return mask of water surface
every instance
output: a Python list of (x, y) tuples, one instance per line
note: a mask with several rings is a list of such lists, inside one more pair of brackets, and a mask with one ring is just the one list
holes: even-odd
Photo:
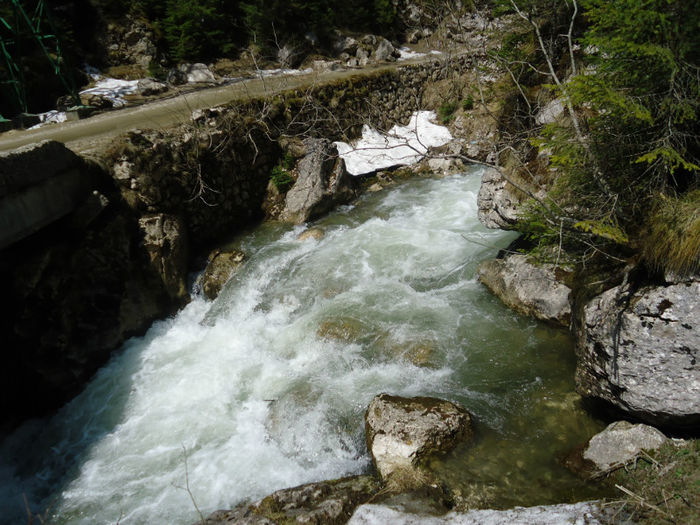
[(432, 463), (464, 506), (506, 506), (571, 501), (596, 495), (557, 464), (556, 457), (602, 428), (582, 411), (574, 391), (572, 342), (565, 331), (548, 327), (508, 311), (475, 280), (476, 265), (510, 243), (515, 234), (484, 229), (476, 219), (476, 196), (480, 181), (479, 170), (464, 175), (406, 181), (389, 190), (364, 196), (357, 205), (345, 207), (315, 225), (325, 231), (322, 239), (297, 240), (304, 228), (267, 224), (235, 242), (250, 258), (213, 303), (198, 296), (174, 318), (155, 323), (144, 337), (130, 340), (79, 396), (49, 419), (28, 423), (0, 444), (0, 522), (22, 522), (24, 493), (33, 507), (66, 524), (193, 523), (198, 517), (188, 490), (204, 514), (263, 496), (279, 488), (369, 471), (370, 463), (364, 441), (363, 414), (372, 397), (380, 393), (439, 396), (461, 403), (477, 417), (477, 440)]

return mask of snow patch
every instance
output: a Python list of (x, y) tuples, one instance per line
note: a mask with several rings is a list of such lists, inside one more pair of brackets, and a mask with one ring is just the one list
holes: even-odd
[(49, 123), (59, 123), (67, 121), (67, 116), (66, 112), (60, 112), (56, 110), (52, 110), (45, 113), (40, 114), (36, 115), (40, 118), (40, 123), (30, 127), (29, 129), (35, 129), (43, 126)]
[(104, 78), (97, 81), (94, 87), (81, 91), (80, 94), (92, 94), (97, 95), (110, 101), (114, 107), (121, 107), (127, 104), (122, 96), (135, 93), (138, 88), (138, 80), (123, 80), (111, 78)]
[(408, 47), (404, 46), (398, 49), (399, 55), (398, 61), (403, 61), (427, 56), (428, 54), (433, 55), (442, 55), (442, 51), (432, 50), (428, 53), (425, 53), (413, 51)]
[(302, 70), (298, 69), (274, 69), (260, 70), (257, 72), (259, 76), (266, 77), (287, 75), (301, 75), (310, 73), (314, 72), (312, 68), (307, 68)]
[(335, 142), (340, 156), (344, 159), (347, 171), (352, 175), (356, 176), (371, 173), (378, 170), (401, 165), (410, 165), (420, 161), (431, 147), (439, 147), (451, 141), (453, 137), (447, 128), (432, 122), (436, 117), (435, 113), (431, 111), (421, 111), (413, 114), (407, 126), (394, 126), (386, 135), (366, 125), (363, 127), (362, 136), (354, 145), (342, 142)]

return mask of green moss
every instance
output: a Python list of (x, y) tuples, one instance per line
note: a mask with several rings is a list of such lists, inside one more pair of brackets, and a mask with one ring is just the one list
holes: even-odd
[(462, 101), (461, 105), (463, 110), (468, 111), (473, 109), (474, 107), (474, 99), (471, 95), (467, 95)]
[(448, 124), (454, 117), (454, 113), (457, 108), (457, 103), (453, 101), (448, 101), (450, 102), (445, 102), (439, 107), (438, 112), (440, 120), (443, 124)]
[[(291, 176), (287, 170), (283, 165), (276, 165), (272, 170), (270, 179), (280, 193), (285, 193), (291, 188), (294, 183), (294, 179)], [(287, 156), (282, 162), (285, 163)], [(293, 159), (290, 161), (293, 162)]]

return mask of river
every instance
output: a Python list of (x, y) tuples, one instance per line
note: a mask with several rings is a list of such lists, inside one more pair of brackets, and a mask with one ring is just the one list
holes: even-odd
[(379, 393), (440, 396), (460, 403), (476, 416), (477, 440), (432, 463), (456, 496), (464, 504), (499, 507), (580, 500), (596, 494), (561, 467), (556, 458), (603, 427), (583, 411), (573, 385), (574, 357), (569, 333), (519, 316), (505, 308), (475, 278), (478, 262), (494, 255), (514, 238), (513, 233), (485, 229), (478, 223), (476, 201), (481, 172), (477, 168), (465, 174), (441, 178), (419, 178), (399, 183), (394, 188), (363, 196), (355, 206), (345, 206), (313, 225), (324, 231), (322, 239), (297, 240), (305, 228), (268, 223), (232, 242), (250, 258), (214, 302), (197, 297), (174, 317), (155, 323), (144, 337), (130, 339), (77, 397), (50, 418), (28, 422), (0, 443), (0, 523), (27, 522), (23, 493), (34, 509), (62, 524), (188, 524), (198, 520), (193, 499), (204, 514), (263, 496), (279, 488), (369, 471), (370, 461), (364, 442), (363, 414), (372, 397)]

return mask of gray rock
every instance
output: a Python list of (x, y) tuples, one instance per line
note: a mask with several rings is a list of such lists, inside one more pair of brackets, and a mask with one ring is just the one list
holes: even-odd
[(380, 38), (377, 46), (374, 51), (373, 56), (376, 61), (395, 61), (396, 59), (397, 51), (392, 44), (388, 40), (384, 38)]
[(164, 92), (168, 90), (168, 86), (165, 84), (154, 80), (149, 78), (144, 79), (139, 79), (137, 86), (137, 93), (142, 96), (147, 96), (159, 94)]
[(592, 437), (583, 452), (583, 458), (593, 463), (598, 470), (603, 471), (608, 470), (612, 465), (624, 464), (635, 458), (643, 450), (656, 450), (668, 440), (665, 435), (654, 427), (642, 424), (633, 424), (626, 421), (619, 421), (610, 424), (606, 429)]
[(187, 83), (215, 83), (216, 79), (214, 75), (206, 65), (202, 63), (196, 63), (194, 64), (181, 66), (183, 71), (186, 75)]
[(520, 200), (515, 194), (512, 187), (507, 182), (501, 173), (496, 168), (487, 168), (483, 175), (477, 200), (479, 221), (488, 228), (495, 229), (513, 229), (518, 219), (518, 207)]
[(343, 67), (336, 61), (316, 60), (312, 62), (312, 70), (322, 72), (335, 71), (340, 69)]
[(178, 68), (174, 68), (169, 70), (166, 78), (166, 82), (171, 85), (181, 85), (187, 83), (187, 77), (185, 73)]
[(359, 66), (364, 66), (368, 64), (369, 62), (370, 52), (366, 49), (361, 47), (357, 49), (356, 56), (357, 62)]
[(581, 395), (602, 399), (650, 424), (692, 425), (700, 422), (700, 367), (697, 362), (700, 349), (700, 282), (685, 282), (666, 286), (644, 287), (634, 293), (628, 285), (615, 287), (594, 298), (582, 310), (582, 317), (577, 324), (577, 389)]
[(406, 38), (406, 42), (411, 44), (415, 44), (416, 43), (421, 39), (423, 38), (423, 33), (422, 29), (414, 29), (407, 34)]
[(394, 472), (411, 470), (419, 466), (424, 459), (430, 455), (447, 452), (460, 441), (472, 436), (471, 416), (465, 409), (451, 402), (435, 398), (421, 397), (409, 398), (380, 394), (373, 399), (365, 413), (365, 421), (367, 445), (375, 465), (382, 478), (386, 479)]
[(169, 71), (167, 78), (167, 83), (174, 85), (178, 85), (186, 83), (216, 83), (216, 78), (206, 65), (201, 63), (196, 63), (194, 64), (181, 64), (176, 68)]
[(354, 55), (357, 49), (358, 43), (354, 38), (346, 36), (339, 36), (333, 43), (333, 50), (339, 55), (343, 53), (347, 53), (349, 55)]
[(206, 525), (232, 524), (266, 525), (275, 523), (336, 524), (344, 524), (352, 514), (356, 507), (366, 502), (379, 491), (380, 485), (376, 478), (369, 476), (355, 476), (337, 480), (312, 483), (293, 488), (280, 490), (265, 498), (257, 504), (229, 511), (221, 510), (210, 515), (205, 521)]
[(183, 302), (187, 296), (186, 281), (188, 253), (188, 247), (186, 229), (180, 217), (164, 214), (152, 214), (144, 216), (139, 219), (139, 226), (143, 233), (143, 244), (148, 254), (152, 266), (161, 279), (166, 290), (171, 298)]
[(536, 124), (543, 125), (555, 122), (564, 111), (564, 106), (561, 99), (554, 99), (547, 104), (539, 111), (535, 117)]
[(293, 67), (295, 63), (298, 54), (294, 47), (288, 43), (278, 50), (277, 55), (277, 61), (284, 67)]
[(90, 106), (99, 109), (108, 109), (114, 107), (114, 103), (103, 95), (95, 93), (80, 93), (80, 98), (81, 104), (85, 106)]
[(524, 255), (513, 254), (500, 259), (493, 259), (482, 262), (478, 270), (479, 280), (509, 307), (519, 312), (551, 323), (563, 325), (568, 327), (571, 319), (571, 308), (569, 300), (571, 290), (558, 279), (555, 272), (555, 266), (551, 264), (535, 265)]
[(373, 525), (379, 523), (385, 523), (395, 525), (508, 525), (512, 524), (523, 525), (600, 525), (611, 523), (610, 519), (615, 509), (604, 510), (598, 502), (581, 502), (583, 503), (528, 507), (518, 507), (507, 510), (475, 510), (463, 513), (450, 512), (442, 516), (430, 516), (411, 514), (380, 505), (363, 505), (359, 507), (348, 522), (348, 525)]
[(208, 264), (199, 284), (203, 293), (211, 300), (215, 299), (218, 295), (223, 287), (233, 274), (242, 264), (246, 260), (246, 255), (242, 252), (237, 250), (227, 251), (223, 251), (216, 249), (208, 256)]
[(448, 175), (458, 173), (464, 171), (464, 163), (460, 159), (454, 158), (432, 158), (427, 161), (430, 170), (436, 173)]
[(317, 139), (309, 138), (304, 140), (306, 155), (299, 161), (298, 168), (299, 176), (293, 187), (288, 191), (284, 209), (281, 215), (281, 220), (297, 223), (301, 223), (318, 217), (327, 212), (336, 205), (348, 202), (355, 196), (354, 182), (345, 169), (344, 161), (339, 158), (336, 146), (326, 139)]

